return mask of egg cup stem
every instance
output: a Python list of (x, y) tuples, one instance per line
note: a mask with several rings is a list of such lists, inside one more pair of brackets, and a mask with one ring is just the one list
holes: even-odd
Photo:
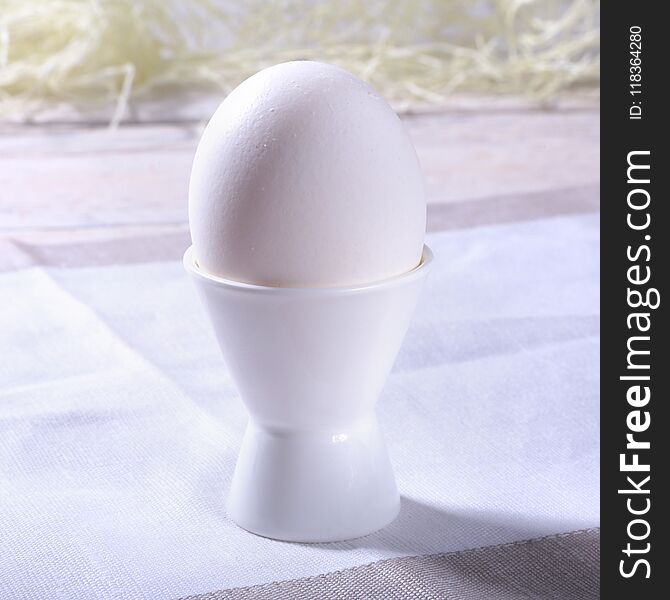
[(228, 514), (239, 525), (249, 531), (270, 538), (300, 542), (328, 542), (359, 537), (382, 528), (393, 520), (399, 511), (400, 501), (387, 451), (374, 419), (350, 427), (312, 431), (277, 430), (261, 426), (251, 420), (246, 430), (227, 502)]

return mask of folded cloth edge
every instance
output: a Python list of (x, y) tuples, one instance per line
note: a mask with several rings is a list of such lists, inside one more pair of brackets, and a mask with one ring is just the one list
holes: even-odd
[(392, 558), (314, 576), (221, 590), (184, 597), (179, 600), (269, 600), (280, 597), (287, 600), (306, 600), (310, 598), (402, 598), (413, 599), (440, 598), (460, 600), (530, 598), (538, 600), (557, 598), (565, 600), (587, 600), (599, 597), (600, 573), (600, 527), (595, 527), (524, 540), (443, 553)]

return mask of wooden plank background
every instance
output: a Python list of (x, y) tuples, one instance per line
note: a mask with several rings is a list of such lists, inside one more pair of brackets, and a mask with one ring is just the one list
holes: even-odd
[[(191, 163), (205, 120), (189, 114), (159, 120), (140, 120), (113, 130), (96, 124), (73, 121), (38, 125), (6, 125), (0, 129), (0, 271), (36, 264), (71, 266), (179, 258), (189, 243), (187, 216), (187, 189)], [(550, 110), (536, 109), (523, 102), (457, 102), (439, 112), (411, 115), (404, 119), (426, 175), (429, 206), (429, 230), (478, 225), (598, 209), (599, 183), (599, 109), (596, 101), (561, 104)], [(212, 99), (204, 108), (207, 115), (219, 100)]]

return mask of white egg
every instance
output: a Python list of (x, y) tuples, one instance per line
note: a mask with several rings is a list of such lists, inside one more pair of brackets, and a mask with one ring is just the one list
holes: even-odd
[(203, 271), (232, 280), (269, 286), (296, 287), (350, 286), (374, 282), (409, 271), (420, 263), (425, 230), (426, 211), (424, 182), (416, 154), (401, 121), (387, 103), (365, 83), (338, 67), (317, 62), (297, 61), (272, 66), (247, 79), (224, 100), (205, 129), (194, 159), (189, 190), (189, 219), (196, 260)]

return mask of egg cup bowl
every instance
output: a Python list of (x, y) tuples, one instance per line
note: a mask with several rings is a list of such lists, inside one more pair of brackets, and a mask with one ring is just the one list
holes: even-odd
[(416, 268), (395, 277), (364, 285), (321, 288), (273, 287), (237, 282), (212, 275), (200, 269), (191, 246), (184, 255), (184, 267), (193, 278), (209, 314), (223, 357), (250, 416), (227, 499), (228, 514), (239, 526), (261, 536), (295, 542), (333, 542), (367, 535), (389, 524), (399, 512), (400, 500), (388, 454), (377, 424), (375, 405), (400, 347), (434, 255), (426, 245)]

